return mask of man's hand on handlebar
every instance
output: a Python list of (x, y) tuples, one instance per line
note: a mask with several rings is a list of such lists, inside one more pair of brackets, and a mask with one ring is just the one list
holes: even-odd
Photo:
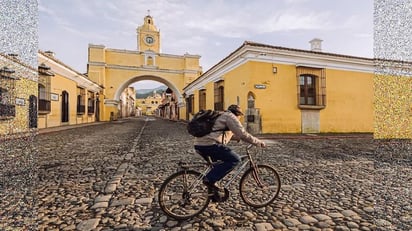
[(266, 143), (262, 141), (259, 145), (259, 147), (264, 148), (266, 147)]

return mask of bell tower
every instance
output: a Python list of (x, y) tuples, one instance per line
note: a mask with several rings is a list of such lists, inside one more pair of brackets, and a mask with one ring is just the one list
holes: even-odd
[(153, 19), (151, 15), (150, 17), (150, 11), (148, 11), (148, 15), (144, 17), (144, 24), (140, 26), (136, 29), (137, 33), (137, 42), (138, 50), (141, 51), (145, 51), (149, 50), (154, 52), (156, 53), (160, 53), (160, 33), (159, 31), (154, 24), (154, 20)]

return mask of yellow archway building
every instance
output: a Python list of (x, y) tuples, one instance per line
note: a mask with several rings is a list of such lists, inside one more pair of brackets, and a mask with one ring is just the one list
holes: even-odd
[(101, 110), (99, 116), (99, 121), (106, 121), (115, 120), (118, 113), (120, 96), (124, 89), (128, 87), (132, 83), (143, 80), (152, 80), (160, 82), (168, 86), (178, 98), (176, 103), (179, 107), (179, 118), (183, 118), (186, 112), (184, 105), (183, 88), (198, 77), (201, 73), (202, 69), (199, 63), (200, 55), (192, 55), (187, 53), (183, 55), (176, 55), (160, 53), (160, 31), (156, 28), (152, 16), (148, 15), (144, 19), (144, 24), (137, 28), (137, 50), (124, 50), (107, 48), (103, 45), (97, 45), (89, 44), (88, 51), (88, 77), (103, 87), (103, 89), (99, 96), (101, 104), (100, 106)]

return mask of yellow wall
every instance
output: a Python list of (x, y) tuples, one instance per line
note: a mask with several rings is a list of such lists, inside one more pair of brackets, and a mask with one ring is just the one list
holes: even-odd
[[(102, 90), (100, 86), (92, 81), (86, 76), (81, 74), (67, 66), (62, 64), (55, 57), (39, 51), (38, 55), (39, 61), (39, 65), (45, 64), (50, 68), (48, 72), (54, 75), (46, 77), (50, 79), (50, 94), (58, 98), (50, 97), (50, 112), (42, 111), (38, 118), (38, 129), (66, 125), (70, 125), (95, 122), (97, 108), (95, 105), (93, 113), (88, 111), (89, 97), (94, 98), (95, 102), (97, 99), (97, 95)], [(68, 118), (68, 122), (62, 122), (62, 103), (63, 99), (62, 96), (63, 91), (67, 92), (69, 97), (68, 102), (69, 109)], [(84, 111), (78, 114), (77, 109), (77, 97), (79, 93), (79, 88), (84, 90), (84, 94), (82, 98), (85, 109)], [(97, 74), (93, 77), (100, 76), (100, 74)]]
[(105, 49), (104, 51), (104, 46), (96, 45), (89, 45), (89, 50), (88, 48), (89, 56), (89, 60), (91, 60), (95, 62), (99, 62), (103, 63), (106, 62), (105, 57), (105, 53), (104, 55)]
[[(239, 104), (244, 111), (247, 109), (247, 98), (249, 91), (255, 95), (255, 108), (260, 109), (262, 125), (262, 133), (302, 133), (302, 111), (299, 107), (297, 98), (298, 94), (297, 69), (296, 65), (291, 65), (251, 61), (243, 64), (233, 69), (226, 73), (221, 77), (224, 82), (224, 106), (225, 110), (230, 104)], [(319, 112), (320, 133), (347, 132), (373, 132), (373, 73), (358, 72), (342, 70), (325, 69), (326, 81), (326, 107), (322, 109), (311, 109), (310, 111)], [(206, 103), (208, 108), (213, 108), (214, 102), (214, 83), (210, 82), (206, 84)], [(194, 92), (195, 100), (194, 112), (198, 111), (198, 90)], [(255, 84), (264, 85), (266, 89), (259, 89), (255, 88)], [(277, 68), (277, 73), (273, 73), (273, 68), (274, 64)]]
[(110, 51), (105, 52), (105, 59), (107, 64), (112, 64), (124, 66), (134, 66), (138, 65), (139, 66), (143, 64), (143, 57), (135, 52), (126, 53), (124, 52), (118, 52), (114, 50)]
[(60, 126), (62, 125), (61, 118), (62, 93), (62, 92), (66, 90), (69, 94), (69, 120), (68, 124), (76, 124), (77, 110), (77, 84), (70, 80), (56, 74), (51, 80), (51, 93), (57, 94), (59, 97), (59, 101), (51, 101), (51, 111), (48, 115), (48, 119), (47, 124), (48, 127)]
[(176, 56), (176, 57), (171, 56), (165, 57), (167, 56), (158, 56), (156, 59), (156, 66), (159, 66), (159, 68), (168, 69), (174, 69), (181, 70), (185, 68), (184, 64), (184, 60), (180, 57)]
[[(214, 84), (212, 81), (205, 86), (206, 92), (206, 108), (209, 109), (213, 109), (214, 107)], [(195, 104), (195, 106), (199, 107), (198, 104), (199, 104), (198, 100)], [(198, 96), (198, 91), (196, 93)]]
[[(154, 67), (145, 67), (144, 62), (144, 54), (126, 51), (107, 49), (103, 52), (96, 50), (103, 50), (102, 46), (97, 48), (93, 46), (89, 50), (89, 64), (88, 73), (90, 79), (104, 86), (103, 94), (106, 101), (103, 100), (101, 109), (100, 120), (107, 121), (111, 120), (110, 114), (118, 115), (118, 93), (133, 83), (140, 80), (152, 80), (162, 82), (173, 90), (177, 96), (181, 96), (183, 87), (190, 82), (197, 78), (200, 73), (199, 58), (198, 56), (185, 57), (187, 56), (164, 55), (164, 56), (157, 54)], [(106, 60), (108, 64), (116, 65), (118, 67), (111, 67), (105, 66), (100, 63), (93, 63)], [(184, 118), (185, 109), (179, 112), (180, 118)], [(100, 57), (102, 54), (106, 56), (104, 58)]]
[(11, 134), (23, 132), (29, 132), (29, 95), (33, 95), (37, 97), (37, 82), (32, 80), (27, 79), (23, 77), (19, 77), (20, 78), (16, 83), (15, 87), (16, 91), (16, 98), (23, 99), (25, 101), (24, 105), (15, 105), (16, 114), (14, 118), (6, 120), (0, 120), (0, 135)]
[(390, 75), (374, 75), (375, 97), (375, 101), (374, 105), (375, 111), (374, 115), (376, 121), (374, 129), (374, 138), (381, 139), (390, 139), (394, 138), (401, 139), (412, 139), (412, 77), (406, 77)]
[(322, 132), (373, 132), (373, 114), (374, 110), (373, 105), (374, 90), (373, 85), (373, 73), (365, 73), (326, 69), (326, 92), (327, 103), (326, 108), (320, 111), (320, 124)]
[[(11, 99), (15, 106), (15, 117), (4, 117), (0, 119), (0, 136), (13, 134), (18, 133), (24, 133), (30, 131), (29, 124), (29, 97), (32, 95), (37, 97), (38, 93), (37, 74), (36, 76), (37, 71), (20, 62), (19, 60), (13, 60), (0, 54), (0, 68), (7, 67), (15, 72), (10, 75), (15, 78), (19, 78), (15, 82), (14, 89), (7, 89), (11, 92), (14, 92)], [(15, 102), (16, 98), (23, 102), (19, 103), (21, 104)]]
[[(237, 96), (239, 96), (239, 104), (244, 111), (247, 107), (247, 96), (250, 91), (256, 96), (255, 107), (260, 109), (260, 114), (262, 117), (262, 133), (292, 133), (301, 131), (300, 120), (300, 111), (297, 107), (296, 76), (296, 71), (294, 66), (290, 66), (277, 64), (278, 70), (276, 74), (272, 72), (272, 64), (268, 63), (248, 62), (225, 75), (225, 103), (224, 107), (226, 108), (231, 104), (237, 104)], [(266, 86), (266, 89), (256, 89), (254, 84), (262, 84)]]

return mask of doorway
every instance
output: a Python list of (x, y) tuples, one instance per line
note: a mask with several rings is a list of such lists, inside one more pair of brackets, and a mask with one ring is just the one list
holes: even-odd
[(69, 122), (69, 93), (67, 91), (63, 91), (62, 94), (62, 100), (61, 117), (61, 122), (64, 123)]
[(33, 95), (30, 95), (29, 98), (29, 128), (37, 128), (37, 97)]

